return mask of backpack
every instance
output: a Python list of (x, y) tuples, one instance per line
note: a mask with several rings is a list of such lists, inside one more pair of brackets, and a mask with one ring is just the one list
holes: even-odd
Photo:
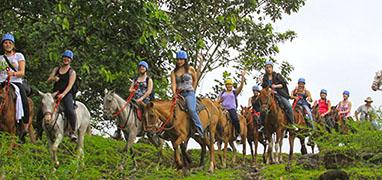
[[(235, 90), (231, 91), (234, 93), (235, 99), (236, 108), (238, 108), (238, 104), (237, 95)], [(222, 90), (224, 91), (219, 95), (222, 96), (226, 91), (227, 90)]]
[[(154, 100), (155, 98), (154, 86), (154, 82), (152, 79), (153, 83), (153, 87), (152, 91), (148, 97), (150, 101)], [(150, 78), (147, 76), (145, 81), (147, 85), (148, 85)], [(134, 83), (136, 83), (138, 79), (138, 78), (137, 76), (134, 80)]]

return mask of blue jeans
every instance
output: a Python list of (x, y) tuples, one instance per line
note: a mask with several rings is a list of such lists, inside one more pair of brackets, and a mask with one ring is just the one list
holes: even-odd
[(308, 126), (311, 126), (309, 127), (314, 128), (313, 121), (313, 119), (311, 111), (309, 107), (309, 105), (305, 104), (306, 105), (302, 105), (302, 106), (305, 110), (308, 116), (309, 120), (307, 121), (309, 121)]
[(293, 124), (294, 123), (294, 119), (292, 107), (288, 99), (282, 96), (279, 96), (279, 99), (280, 101), (283, 105), (284, 106), (286, 115), (289, 123)]
[(186, 104), (188, 109), (189, 114), (195, 125), (199, 130), (201, 132), (198, 132), (204, 134), (203, 129), (200, 119), (196, 110), (196, 99), (195, 92), (191, 91), (189, 92), (184, 92), (181, 94), (185, 99)]

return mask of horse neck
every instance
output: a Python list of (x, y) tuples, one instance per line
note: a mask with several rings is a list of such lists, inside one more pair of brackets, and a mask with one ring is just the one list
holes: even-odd
[(268, 116), (272, 117), (270, 119), (270, 123), (273, 124), (280, 124), (282, 120), (283, 119), (278, 120), (278, 114), (281, 110), (282, 111), (281, 107), (276, 104), (276, 101), (273, 96), (271, 96), (270, 103), (270, 108), (269, 106), (270, 111)]
[[(117, 109), (115, 109), (115, 112), (121, 111), (119, 110), (125, 105), (126, 101), (118, 95), (114, 93), (113, 94), (113, 95), (117, 102)], [(127, 105), (126, 106), (119, 115), (122, 119), (126, 119), (128, 115), (128, 111), (130, 111), (130, 107), (131, 106)]]
[(155, 109), (159, 112), (161, 116), (168, 117), (169, 117), (169, 115), (173, 112), (170, 112), (172, 104), (171, 105), (171, 101), (157, 101), (153, 102), (154, 104), (154, 109)]

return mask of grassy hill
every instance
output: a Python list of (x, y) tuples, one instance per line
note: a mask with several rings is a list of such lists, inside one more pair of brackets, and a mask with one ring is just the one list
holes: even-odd
[[(180, 178), (189, 179), (259, 179), (278, 179), (282, 177), (286, 179), (316, 179), (328, 169), (343, 169), (349, 174), (351, 179), (382, 179), (382, 132), (373, 130), (367, 125), (351, 124), (354, 132), (347, 135), (339, 133), (324, 133), (316, 140), (321, 150), (319, 154), (307, 156), (296, 154), (292, 169), (286, 172), (284, 164), (260, 166), (256, 168), (250, 167), (249, 163), (245, 166), (241, 165), (242, 158), (237, 164), (229, 163), (226, 169), (217, 169), (215, 173), (211, 174), (207, 172), (207, 168), (203, 169), (193, 168), (188, 176), (184, 176), (182, 171), (174, 169), (173, 162), (173, 152), (169, 147), (165, 147), (160, 161), (155, 147), (145, 143), (138, 143), (134, 145), (138, 169), (133, 169), (133, 165), (129, 154), (120, 151), (126, 143), (97, 136), (87, 136), (85, 140), (85, 157), (83, 166), (75, 157), (75, 145), (66, 138), (59, 148), (59, 158), (61, 166), (55, 171), (51, 162), (46, 140), (40, 141), (35, 145), (28, 143), (15, 148), (11, 154), (8, 150), (10, 142), (10, 137), (6, 135), (0, 135), (0, 179), (95, 179), (176, 179)], [(193, 160), (193, 164), (199, 164), (199, 150), (190, 150)], [(248, 163), (251, 156), (246, 156)], [(230, 160), (233, 154), (229, 153)], [(316, 164), (310, 164), (316, 160)]]

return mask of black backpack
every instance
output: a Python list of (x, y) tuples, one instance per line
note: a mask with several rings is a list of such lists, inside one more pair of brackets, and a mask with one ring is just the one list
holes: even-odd
[[(153, 87), (152, 91), (148, 97), (150, 101), (154, 100), (155, 98), (154, 86), (154, 82), (152, 79), (153, 83)], [(147, 75), (145, 82), (146, 81), (147, 86), (148, 84), (150, 79)], [(138, 78), (137, 76), (134, 80), (134, 83), (136, 83), (138, 79)]]

